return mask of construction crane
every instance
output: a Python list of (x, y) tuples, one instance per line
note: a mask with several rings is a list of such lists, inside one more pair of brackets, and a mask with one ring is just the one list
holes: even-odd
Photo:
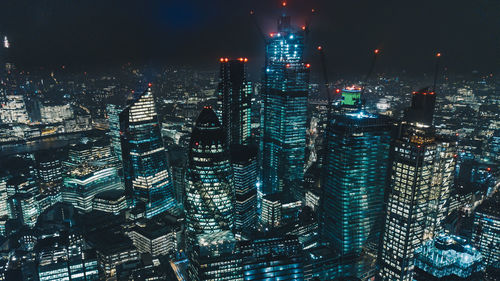
[(436, 87), (438, 75), (439, 69), (439, 64), (441, 56), (441, 54), (442, 53), (438, 52), (435, 57), (436, 57), (435, 71), (434, 73), (433, 90), (431, 91), (435, 92), (436, 91)]

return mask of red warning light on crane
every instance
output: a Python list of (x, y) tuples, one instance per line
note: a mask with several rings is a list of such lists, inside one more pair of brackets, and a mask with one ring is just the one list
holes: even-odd
[(283, 7), (286, 7), (287, 6), (287, 2), (285, 1), (283, 1), (282, 4)]
[(375, 49), (374, 52), (376, 54), (377, 54), (381, 51), (379, 49)]
[(148, 87), (151, 88), (152, 87), (152, 83), (148, 83)]
[(317, 49), (320, 51), (323, 49), (322, 46), (318, 46)]

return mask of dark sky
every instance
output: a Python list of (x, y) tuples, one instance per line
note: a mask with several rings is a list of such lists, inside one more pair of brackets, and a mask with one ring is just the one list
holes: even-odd
[[(220, 56), (247, 57), (256, 69), (263, 63), (263, 43), (249, 16), (249, 10), (254, 9), (263, 30), (269, 32), (275, 30), (275, 21), (280, 12), (280, 1), (270, 0), (180, 0), (176, 1), (162, 0), (0, 0), (0, 34), (8, 34), (12, 44), (11, 54), (15, 63), (26, 66), (72, 65), (95, 66), (109, 65), (130, 61), (197, 65), (206, 67), (216, 63)], [(305, 21), (314, 7), (318, 12), (312, 19), (307, 59), (315, 65), (318, 56), (313, 51), (316, 45), (321, 44), (325, 46), (331, 73), (341, 72), (364, 73), (368, 67), (372, 50), (379, 47), (383, 50), (376, 68), (389, 71), (430, 72), (433, 67), (433, 54), (438, 50), (443, 53), (443, 64), (453, 73), (469, 73), (473, 70), (484, 72), (498, 72), (500, 68), (500, 0), (386, 0), (382, 1), (370, 0), (290, 0), (287, 5), (293, 21), (301, 26)]]

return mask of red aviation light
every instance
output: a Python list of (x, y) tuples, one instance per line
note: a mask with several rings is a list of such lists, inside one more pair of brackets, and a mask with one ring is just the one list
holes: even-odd
[(428, 94), (430, 95), (434, 95), (436, 93), (434, 92), (429, 92)]
[(228, 62), (228, 58), (224, 58), (224, 61), (227, 62)]
[(244, 62), (248, 62), (248, 59), (246, 58), (244, 58)]
[(491, 172), (491, 168), (489, 166), (486, 170), (489, 172), (490, 170)]
[(270, 33), (270, 35), (269, 33), (270, 37), (274, 37), (274, 33)]
[(318, 46), (317, 49), (319, 51), (320, 51), (324, 48), (322, 46)]
[(311, 12), (314, 13), (317, 11), (313, 8), (312, 10), (311, 8)]
[(377, 54), (381, 51), (379, 49), (375, 49), (374, 52), (376, 54)]
[(220, 58), (220, 62), (224, 62), (224, 58)]
[(286, 7), (287, 6), (287, 2), (285, 1), (283, 1), (282, 4), (283, 7)]
[(341, 91), (341, 90), (337, 88), (335, 91), (336, 93), (340, 93)]
[(306, 29), (306, 26), (302, 26), (301, 29), (304, 30)]
[(152, 87), (152, 83), (148, 83), (148, 87), (151, 88)]
[(199, 142), (195, 142), (195, 146), (198, 146), (199, 144)]
[(308, 63), (304, 66), (306, 66), (306, 68), (310, 68), (311, 65)]
[(437, 57), (441, 57), (441, 53), (437, 53), (436, 56)]
[(291, 65), (290, 64), (286, 64), (286, 66), (288, 69)]

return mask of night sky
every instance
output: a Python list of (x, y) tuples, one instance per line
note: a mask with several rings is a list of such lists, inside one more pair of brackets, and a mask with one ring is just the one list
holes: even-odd
[[(221, 56), (236, 57), (248, 57), (254, 68), (259, 68), (263, 62), (264, 45), (249, 15), (251, 9), (255, 10), (257, 19), (265, 33), (274, 31), (276, 18), (281, 12), (280, 1), (268, 0), (249, 1), (233, 0), (185, 0), (179, 1), (157, 0), (0, 0), (0, 34), (7, 34), (11, 41), (11, 60), (23, 67), (64, 65), (77, 66), (101, 66), (119, 64), (125, 62), (154, 63), (211, 67)], [(302, 25), (310, 15), (312, 7), (318, 11), (312, 19), (307, 60), (317, 64), (317, 54), (313, 51), (318, 44), (325, 46), (331, 73), (364, 73), (368, 67), (372, 49), (381, 48), (382, 52), (377, 68), (381, 71), (433, 72), (433, 54), (438, 51), (443, 52), (443, 64), (453, 73), (470, 73), (473, 69), (483, 73), (500, 72), (500, 0), (447, 0), (393, 1), (355, 0), (345, 1), (323, 0), (289, 0), (288, 9), (294, 23)]]

